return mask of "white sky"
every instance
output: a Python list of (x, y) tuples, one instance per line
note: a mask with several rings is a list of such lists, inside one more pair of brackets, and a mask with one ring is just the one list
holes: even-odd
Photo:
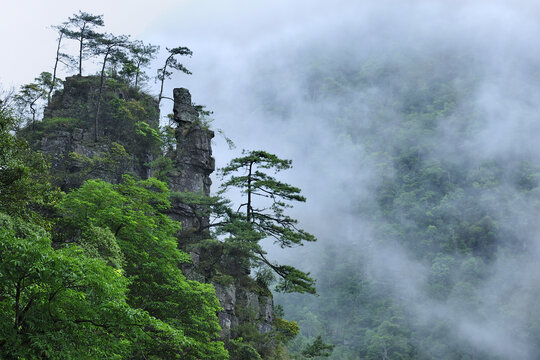
[[(251, 42), (259, 36), (272, 33), (281, 27), (280, 23), (293, 21), (298, 15), (297, 11), (291, 11), (284, 0), (271, 1), (215, 0), (155, 0), (151, 1), (101, 0), (54, 0), (50, 1), (38, 0), (20, 0), (18, 1), (4, 1), (0, 13), (0, 26), (3, 54), (0, 58), (0, 84), (6, 88), (31, 82), (41, 71), (52, 71), (56, 47), (56, 32), (48, 27), (61, 23), (80, 10), (95, 14), (105, 14), (105, 30), (117, 34), (129, 34), (134, 39), (140, 39), (164, 47), (187, 46), (193, 49), (196, 60), (198, 46), (203, 46), (205, 41), (230, 42), (242, 46), (250, 46)], [(309, 10), (304, 15), (309, 16)]]
[(54, 61), (56, 34), (49, 26), (60, 24), (73, 14), (80, 10), (95, 14), (105, 14), (106, 31), (118, 34), (130, 34), (134, 38), (140, 38), (158, 24), (161, 18), (190, 7), (188, 1), (168, 0), (143, 1), (105, 0), (82, 1), (78, 0), (55, 0), (51, 1), (35, 0), (22, 0), (18, 1), (5, 1), (0, 12), (0, 32), (2, 36), (2, 46), (4, 55), (0, 59), (0, 81), (4, 87), (17, 86), (21, 84), (31, 82), (41, 71), (51, 71)]
[[(319, 20), (322, 26), (327, 19), (356, 15), (358, 6), (355, 1), (343, 0), (326, 1), (308, 0), (157, 0), (150, 1), (132, 0), (26, 0), (12, 1), (4, 0), (0, 13), (0, 31), (3, 56), (0, 57), (0, 83), (4, 89), (30, 82), (42, 71), (51, 71), (54, 59), (56, 34), (49, 26), (61, 23), (78, 10), (105, 15), (106, 30), (115, 34), (129, 34), (134, 39), (138, 39), (165, 47), (188, 46), (194, 51), (193, 62), (201, 61), (199, 49), (205, 48), (203, 56), (221, 56), (213, 52), (248, 50), (255, 48), (279, 32), (294, 31), (294, 27), (302, 27)], [(538, 14), (540, 6), (535, 0), (521, 0), (515, 7), (525, 12)], [(476, 4), (515, 3), (509, 0), (453, 0), (452, 6)], [(368, 0), (358, 2), (364, 4), (388, 4), (388, 11), (394, 6), (392, 0)], [(398, 4), (427, 3), (447, 3), (443, 0), (402, 0)], [(191, 81), (196, 82), (199, 74), (195, 73)], [(210, 44), (220, 44), (212, 48)]]

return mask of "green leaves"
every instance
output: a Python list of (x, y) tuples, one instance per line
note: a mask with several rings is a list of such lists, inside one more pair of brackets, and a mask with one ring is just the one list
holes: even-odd
[(335, 346), (335, 345), (331, 344), (327, 344), (322, 341), (322, 337), (320, 335), (302, 351), (302, 355), (309, 359), (317, 357), (328, 357), (331, 353)]
[[(291, 168), (291, 161), (279, 159), (276, 155), (270, 154), (264, 151), (254, 151), (248, 152), (244, 151), (245, 156), (233, 159), (228, 165), (220, 170), (221, 177), (225, 179), (220, 190), (222, 194), (231, 188), (241, 189), (241, 194), (245, 195), (245, 200), (237, 209), (245, 209), (245, 221), (252, 224), (253, 228), (264, 237), (273, 237), (281, 247), (291, 247), (295, 245), (301, 245), (303, 241), (316, 241), (314, 236), (296, 227), (297, 221), (284, 214), (284, 210), (292, 206), (287, 202), (292, 201), (306, 202), (306, 198), (300, 195), (300, 189), (280, 181), (258, 169), (274, 170), (276, 172)], [(255, 204), (258, 198), (260, 203)]]
[(85, 56), (85, 52), (89, 47), (89, 41), (98, 38), (102, 34), (95, 32), (95, 28), (104, 26), (103, 15), (95, 15), (80, 11), (78, 14), (73, 14), (73, 17), (70, 17), (67, 26), (63, 27), (62, 32), (67, 38), (77, 40), (79, 43), (79, 75), (82, 75), (82, 63)]
[(46, 206), (50, 202), (54, 202), (58, 195), (49, 184), (47, 172), (48, 166), (43, 155), (32, 151), (24, 140), (16, 138), (12, 133), (15, 129), (16, 121), (5, 112), (0, 112), (0, 209), (8, 214), (36, 220), (40, 218), (38, 210)]
[[(102, 259), (85, 256), (83, 248), (73, 245), (54, 250), (45, 231), (37, 226), (29, 225), (0, 213), (0, 272), (0, 358), (91, 358), (114, 359), (128, 357), (137, 338), (147, 336), (142, 330), (147, 327), (160, 327), (160, 323), (143, 311), (131, 308), (126, 301), (128, 280), (118, 271), (106, 265)], [(171, 342), (182, 343), (184, 336), (178, 331)]]
[(231, 209), (229, 204), (222, 203), (221, 207), (215, 207), (222, 212), (217, 216), (222, 219), (218, 224), (218, 234), (227, 234), (227, 242), (235, 241), (242, 243), (250, 244), (249, 255), (252, 259), (254, 264), (267, 266), (282, 278), (276, 288), (277, 291), (315, 293), (314, 280), (307, 274), (291, 266), (272, 263), (265, 257), (265, 253), (258, 244), (261, 239), (272, 237), (282, 248), (303, 245), (304, 241), (317, 241), (313, 235), (297, 227), (297, 220), (292, 218), (285, 214), (285, 209), (292, 207), (291, 201), (305, 202), (306, 198), (300, 195), (300, 189), (280, 181), (269, 175), (266, 170), (277, 172), (291, 168), (291, 161), (280, 159), (275, 155), (262, 151), (244, 151), (242, 157), (233, 159), (228, 165), (220, 170), (220, 174), (224, 180), (221, 187), (220, 195), (233, 188), (239, 189), (243, 197), (242, 202), (235, 211)]
[[(141, 309), (166, 324), (149, 332), (159, 331), (155, 336), (165, 336), (161, 343), (163, 347), (159, 352), (158, 358), (204, 359), (225, 359), (227, 354), (217, 336), (220, 330), (216, 314), (220, 307), (212, 285), (187, 280), (179, 269), (181, 263), (190, 261), (189, 256), (177, 248), (176, 234), (180, 229), (180, 223), (172, 220), (162, 212), (170, 207), (168, 187), (162, 182), (153, 178), (137, 181), (125, 175), (122, 183), (115, 185), (99, 180), (89, 180), (78, 189), (68, 194), (59, 206), (61, 212), (65, 218), (60, 235), (64, 241), (75, 241), (82, 242), (86, 252), (92, 255), (98, 254), (112, 264), (123, 264), (123, 272), (130, 281), (127, 302), (132, 308)], [(187, 339), (180, 351), (166, 339), (173, 336), (175, 332), (180, 332)], [(124, 259), (120, 258), (110, 237), (112, 233)], [(82, 229), (82, 239), (77, 241), (78, 233)], [(158, 335), (164, 330), (170, 335)], [(91, 235), (102, 238), (92, 240)]]

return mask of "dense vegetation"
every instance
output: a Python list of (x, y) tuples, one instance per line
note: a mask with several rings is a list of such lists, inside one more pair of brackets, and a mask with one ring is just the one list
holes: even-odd
[[(245, 211), (235, 211), (231, 202), (222, 196), (209, 197), (202, 193), (171, 192), (167, 184), (172, 174), (185, 170), (175, 168), (172, 159), (178, 146), (175, 125), (159, 127), (159, 102), (168, 98), (163, 92), (163, 82), (172, 75), (171, 68), (190, 73), (174, 56), (192, 54), (184, 47), (168, 49), (169, 56), (157, 74), (162, 86), (157, 99), (141, 90), (140, 86), (149, 78), (142, 70), (153, 58), (159, 47), (96, 31), (104, 24), (102, 16), (80, 12), (54, 29), (58, 31), (58, 49), (53, 74), (44, 72), (31, 84), (24, 85), (16, 95), (8, 94), (0, 100), (0, 270), (0, 357), (8, 359), (33, 358), (70, 359), (286, 359), (284, 345), (298, 334), (298, 325), (277, 316), (264, 332), (259, 327), (260, 317), (250, 308), (235, 310), (241, 322), (230, 336), (223, 337), (217, 314), (222, 310), (212, 283), (228, 286), (232, 283), (271, 299), (270, 286), (273, 272), (280, 276), (279, 290), (287, 292), (315, 292), (314, 281), (308, 274), (288, 265), (281, 265), (267, 260), (259, 241), (270, 236), (286, 247), (316, 240), (314, 236), (296, 227), (296, 221), (284, 213), (290, 201), (305, 201), (298, 188), (279, 181), (264, 171), (290, 169), (291, 162), (262, 151), (252, 151), (247, 157), (235, 159), (222, 173), (230, 178), (224, 188), (239, 188), (248, 198)], [(216, 223), (199, 228), (196, 235), (184, 236), (181, 223), (170, 218), (172, 202), (179, 202), (192, 209), (204, 225), (210, 216)], [(182, 271), (192, 261), (186, 251), (201, 248), (202, 258), (195, 268), (197, 281), (187, 278)], [(96, 75), (82, 76), (85, 62), (92, 56), (100, 61), (101, 69)], [(75, 64), (79, 74), (61, 80), (58, 72), (60, 64)], [(73, 56), (60, 51), (66, 38), (78, 41), (78, 55)], [(247, 178), (240, 174), (245, 166), (245, 160), (253, 171)], [(192, 124), (209, 133), (203, 118)], [(261, 196), (271, 202), (268, 209), (254, 199)], [(203, 107), (191, 104), (202, 115), (210, 115)], [(249, 276), (252, 268), (260, 269), (254, 277)]]
[(102, 180), (90, 180), (65, 196), (48, 182), (45, 159), (12, 134), (15, 122), (5, 111), (0, 119), (2, 154), (0, 173), (2, 181), (1, 201), (7, 205), (2, 208), (0, 315), (2, 319), (1, 340), (2, 358), (167, 358), (190, 359), (210, 358), (225, 359), (228, 355), (218, 337), (219, 328), (216, 313), (221, 308), (211, 285), (186, 280), (179, 268), (180, 264), (188, 260), (188, 255), (178, 250), (175, 234), (181, 225), (161, 213), (169, 206), (167, 185), (155, 179), (137, 181), (127, 175), (117, 186)]
[[(313, 272), (317, 280), (319, 297), (295, 296), (278, 298), (288, 316), (298, 321), (303, 333), (292, 344), (293, 348), (321, 334), (336, 346), (331, 359), (486, 359), (503, 358), (510, 353), (519, 358), (537, 358), (540, 348), (537, 328), (540, 324), (536, 317), (524, 317), (522, 310), (536, 315), (540, 309), (533, 299), (539, 288), (532, 284), (510, 279), (518, 264), (530, 264), (532, 214), (537, 214), (540, 166), (534, 151), (488, 152), (477, 144), (490, 119), (486, 109), (481, 107), (474, 96), (482, 84), (481, 72), (469, 57), (450, 52), (428, 51), (421, 54), (393, 52), (352, 65), (339, 57), (320, 59), (316, 66), (308, 67), (304, 92), (314, 104), (323, 103), (321, 111), (327, 118), (326, 125), (337, 130), (349, 154), (357, 154), (374, 179), (354, 202), (353, 216), (359, 221), (357, 240), (328, 239), (321, 255), (307, 253), (305, 263), (317, 262)], [(489, 335), (505, 325), (512, 338), (499, 348), (492, 349), (475, 338), (482, 331)], [(481, 323), (476, 333), (464, 335), (457, 329)]]
[[(507, 96), (519, 98), (512, 106), (527, 108), (533, 86), (510, 79), (514, 74), (458, 46), (408, 41), (405, 46), (376, 44), (376, 49), (359, 49), (305, 51), (287, 81), (299, 81), (297, 91), (284, 91), (278, 69), (266, 69), (265, 88), (254, 92), (263, 110), (294, 121), (299, 110), (324, 121), (321, 126), (365, 172), (347, 188), (326, 191), (346, 194), (341, 207), (326, 209), (333, 234), (316, 251), (308, 250), (290, 262), (312, 273), (271, 261), (260, 241), (274, 237), (278, 246), (287, 248), (315, 240), (314, 236), (297, 227), (297, 221), (285, 213), (292, 202), (305, 200), (298, 189), (270, 175), (289, 168), (291, 163), (265, 151), (246, 152), (222, 169), (223, 192), (215, 196), (170, 192), (167, 182), (175, 171), (170, 157), (176, 146), (174, 127), (158, 128), (158, 104), (164, 99), (163, 84), (173, 69), (190, 74), (174, 57), (192, 54), (186, 47), (171, 48), (158, 73), (161, 89), (157, 99), (139, 90), (148, 77), (144, 72), (159, 48), (97, 31), (103, 24), (102, 17), (80, 12), (58, 27), (58, 51), (53, 74), (43, 73), (32, 84), (24, 85), (15, 97), (15, 109), (0, 102), (0, 354), (1, 358), (266, 359), (443, 359), (448, 360), (537, 359), (540, 352), (540, 313), (536, 238), (540, 166), (538, 151), (515, 135), (517, 145), (494, 151), (508, 126), (488, 132), (493, 123), (516, 120), (500, 107), (478, 96), (495, 83), (510, 83)], [(181, 270), (191, 260), (178, 246), (178, 232), (182, 225), (166, 216), (174, 200), (183, 203), (201, 221), (192, 238), (179, 246), (199, 253), (198, 270), (205, 281), (225, 286), (236, 284), (267, 297), (278, 276), (276, 291), (307, 293), (279, 295), (272, 332), (262, 334), (246, 309), (238, 309), (244, 321), (229, 341), (220, 340), (216, 313), (221, 308), (211, 285), (187, 279)], [(85, 150), (47, 159), (27, 144), (55, 147), (63, 134), (79, 131)], [(74, 64), (77, 75), (60, 82), (56, 70), (60, 63)], [(89, 54), (99, 61), (100, 69), (95, 76), (81, 76)], [(61, 54), (61, 43), (67, 39), (78, 41), (79, 55)], [(240, 190), (240, 204), (233, 204), (224, 196), (226, 190)], [(347, 231), (330, 222), (341, 215), (353, 223)], [(526, 125), (536, 110), (514, 112)], [(539, 72), (532, 65), (525, 74), (537, 83)], [(49, 104), (41, 122), (40, 104)], [(290, 100), (281, 94), (299, 96)], [(498, 119), (491, 107), (502, 113)], [(536, 130), (536, 125), (520, 131)]]

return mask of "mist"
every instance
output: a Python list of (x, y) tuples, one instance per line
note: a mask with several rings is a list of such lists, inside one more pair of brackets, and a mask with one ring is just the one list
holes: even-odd
[[(429, 327), (442, 319), (449, 327), (452, 338), (447, 340), (493, 358), (535, 359), (536, 355), (525, 333), (530, 332), (528, 314), (534, 313), (540, 267), (535, 261), (539, 254), (537, 190), (524, 195), (517, 187), (511, 176), (525, 160), (532, 167), (540, 165), (539, 135), (540, 55), (536, 43), (540, 35), (539, 8), (532, 2), (425, 2), (419, 1), (351, 2), (277, 2), (271, 4), (240, 2), (229, 8), (209, 11), (203, 27), (189, 22), (176, 30), (174, 21), (163, 23), (161, 30), (174, 36), (182, 30), (182, 39), (195, 53), (189, 65), (194, 74), (191, 78), (178, 77), (174, 82), (190, 89), (195, 102), (207, 105), (214, 113), (214, 126), (223, 130), (237, 145), (237, 150), (229, 150), (224, 140), (218, 136), (213, 146), (218, 167), (224, 165), (242, 149), (262, 149), (293, 160), (294, 169), (282, 174), (284, 180), (302, 188), (308, 202), (295, 207), (290, 213), (300, 220), (301, 226), (318, 237), (318, 243), (283, 251), (268, 246), (271, 256), (283, 263), (294, 263), (318, 276), (326, 271), (320, 266), (327, 250), (335, 251), (335, 260), (354, 263), (359, 273), (384, 286), (420, 327)], [(523, 251), (519, 257), (507, 255), (503, 247), (483, 264), (484, 273), (474, 292), (475, 306), (456, 305), (451, 294), (445, 302), (432, 297), (426, 290), (436, 260), (420, 258), (399, 241), (399, 236), (384, 235), (379, 229), (389, 224), (362, 209), (379, 207), (376, 192), (382, 181), (395, 175), (390, 160), (372, 155), (378, 152), (392, 152), (392, 139), (415, 133), (416, 129), (404, 129), (405, 117), (393, 106), (412, 87), (425, 87), (441, 78), (449, 79), (458, 96), (456, 110), (448, 114), (442, 111), (430, 136), (411, 138), (420, 148), (420, 155), (424, 161), (444, 162), (458, 169), (479, 169), (493, 161), (502, 170), (501, 181), (482, 191), (474, 205), (490, 216)], [(445, 199), (445, 204), (460, 211), (454, 217), (467, 219), (469, 202), (466, 195)], [(449, 276), (457, 281), (463, 276), (464, 264), (472, 261), (470, 254), (457, 254)], [(401, 222), (418, 226), (404, 207)], [(501, 306), (516, 309), (520, 314), (500, 313)], [(364, 71), (367, 75), (358, 80), (358, 73)], [(345, 77), (336, 83), (336, 73)], [(477, 191), (472, 186), (464, 191)]]

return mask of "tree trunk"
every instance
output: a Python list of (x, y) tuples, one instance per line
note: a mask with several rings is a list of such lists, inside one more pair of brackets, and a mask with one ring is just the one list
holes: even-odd
[(52, 80), (49, 91), (47, 95), (47, 105), (50, 105), (51, 97), (53, 91), (55, 86), (57, 69), (58, 64), (59, 60), (59, 56), (61, 47), (61, 43), (63, 35), (63, 31), (60, 31), (60, 35), (58, 41), (56, 56), (55, 64), (54, 66)]
[(86, 22), (81, 29), (81, 35), (79, 40), (80, 44), (79, 55), (79, 76), (82, 76), (82, 64), (83, 50), (84, 32), (86, 26)]
[(162, 73), (161, 80), (160, 92), (158, 98), (158, 108), (163, 97), (162, 97), (164, 85), (165, 75), (166, 77), (166, 71), (167, 65), (173, 55), (171, 54), (166, 60)]
[(105, 54), (101, 72), (99, 89), (97, 106), (95, 120), (95, 142), (99, 141), (98, 140), (99, 121), (99, 117), (101, 102), (102, 91), (103, 87), (104, 77), (104, 72), (106, 64), (107, 59), (110, 52), (109, 48)]
[(250, 162), (249, 169), (248, 178), (248, 182), (247, 197), (248, 195), (247, 204), (247, 222), (250, 222), (251, 216), (251, 198), (252, 192), (251, 188), (252, 176), (252, 172), (253, 162)]
[(140, 67), (140, 62), (137, 62), (136, 74), (135, 79), (135, 87), (137, 90), (138, 86), (139, 75)]

